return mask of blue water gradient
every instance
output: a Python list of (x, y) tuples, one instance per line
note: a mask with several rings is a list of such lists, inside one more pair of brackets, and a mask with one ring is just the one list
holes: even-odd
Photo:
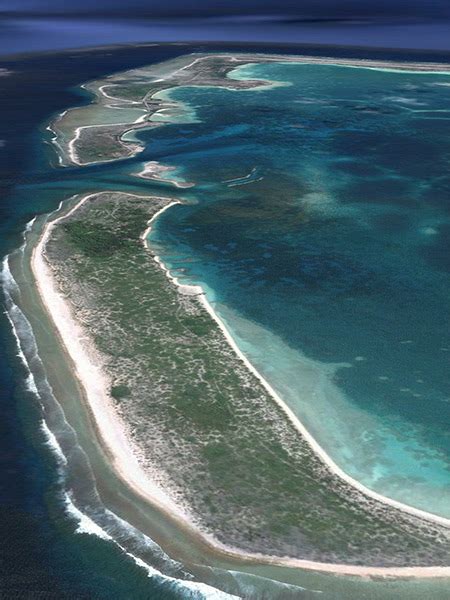
[[(71, 486), (43, 428), (43, 419), (54, 415), (46, 414), (40, 399), (30, 385), (29, 372), (18, 354), (18, 348), (5, 312), (7, 298), (2, 293), (2, 310), (0, 314), (0, 404), (1, 408), (0, 437), (0, 598), (45, 598), (49, 600), (83, 600), (115, 598), (123, 600), (174, 600), (182, 598), (203, 598), (203, 594), (190, 591), (180, 582), (149, 574), (113, 542), (88, 532), (90, 527), (81, 527), (79, 514), (68, 506), (66, 493)], [(90, 172), (85, 179), (74, 171), (58, 172), (51, 166), (54, 154), (43, 141), (43, 124), (56, 112), (88, 100), (71, 87), (109, 72), (160, 61), (183, 53), (183, 48), (160, 47), (147, 50), (128, 48), (114, 52), (102, 50), (68, 55), (35, 56), (3, 63), (10, 73), (1, 79), (0, 162), (0, 251), (1, 258), (22, 244), (25, 224), (35, 215), (55, 210), (60, 202), (78, 191), (109, 185)], [(33, 343), (32, 335), (22, 331), (24, 349)]]
[(179, 276), (207, 285), (208, 295), (248, 355), (337, 464), (356, 479), (381, 494), (450, 518), (450, 331), (449, 239), (450, 75), (405, 73), (324, 65), (279, 64), (242, 66), (233, 76), (266, 79), (289, 84), (252, 92), (221, 89), (182, 88), (172, 91), (171, 98), (191, 105), (201, 123), (169, 125), (146, 136), (148, 154), (166, 164), (182, 166), (187, 180), (199, 183), (184, 196), (194, 204), (175, 207), (161, 215), (152, 238), (165, 263)]
[[(269, 94), (294, 94), (293, 87), (254, 93), (234, 93), (217, 90), (203, 91), (181, 90), (176, 93), (192, 103), (204, 122), (165, 126), (149, 137), (147, 153), (130, 160), (91, 167), (55, 169), (56, 155), (46, 143), (45, 125), (53, 114), (90, 100), (75, 86), (106, 74), (164, 60), (191, 51), (205, 51), (206, 47), (154, 46), (137, 48), (113, 48), (11, 59), (0, 64), (12, 73), (1, 78), (0, 161), (0, 248), (2, 257), (21, 244), (24, 224), (37, 214), (48, 213), (73, 194), (108, 189), (161, 194), (179, 194), (198, 205), (171, 209), (157, 227), (167, 258), (188, 277), (209, 283), (208, 293), (220, 302), (216, 307), (231, 326), (242, 348), (275, 374), (279, 371), (278, 382), (287, 381), (282, 395), (298, 398), (291, 377), (298, 376), (304, 386), (306, 367), (310, 368), (311, 385), (331, 383), (333, 370), (346, 375), (353, 369), (336, 367), (338, 360), (363, 368), (363, 361), (352, 361), (362, 342), (349, 350), (350, 340), (339, 343), (322, 344), (310, 315), (321, 306), (318, 297), (323, 291), (321, 272), (334, 273), (331, 259), (325, 262), (318, 250), (304, 252), (305, 243), (314, 249), (320, 234), (325, 241), (335, 219), (339, 228), (355, 219), (342, 213), (345, 203), (338, 201), (336, 217), (331, 217), (336, 203), (335, 188), (324, 187), (347, 169), (379, 172), (371, 160), (336, 163), (333, 179), (321, 172), (313, 178), (313, 152), (306, 149), (307, 137), (297, 106), (313, 111), (306, 94), (296, 92), (302, 103), (280, 102), (276, 108)], [(0, 427), (0, 526), (3, 544), (0, 553), (0, 597), (15, 598), (151, 600), (200, 597), (176, 581), (152, 576), (104, 536), (80, 533), (80, 515), (68, 510), (66, 492), (91, 495), (89, 477), (69, 475), (55, 455), (41, 426), (44, 415), (51, 425), (56, 413), (30, 390), (27, 371), (18, 355), (10, 324), (2, 311), (0, 318), (0, 397), (2, 416)], [(321, 591), (321, 599), (399, 598), (445, 600), (448, 596), (447, 580), (376, 582), (341, 578), (304, 572), (302, 587)], [(397, 228), (405, 219), (411, 234), (424, 242), (424, 260), (431, 261), (446, 257), (433, 249), (442, 236), (431, 234), (430, 228), (443, 227), (432, 218), (424, 222), (425, 201), (410, 211), (403, 206), (387, 211)], [(178, 167), (175, 175), (200, 182), (196, 188), (176, 191), (167, 184), (140, 180), (132, 176), (143, 159), (156, 160)], [(217, 586), (246, 591), (246, 598), (286, 598), (287, 588), (228, 571), (217, 575)], [(429, 214), (442, 214), (445, 197), (445, 179), (440, 172), (428, 194)], [(315, 288), (317, 292), (299, 315), (291, 333), (282, 327), (283, 309), (298, 310), (295, 302)], [(301, 163), (317, 191), (319, 179), (324, 178), (321, 202), (304, 201), (310, 190), (299, 176)], [(311, 112), (309, 130), (326, 144), (325, 124)], [(259, 68), (267, 77), (293, 80), (293, 70)], [(269, 159), (269, 147), (265, 147), (269, 128), (278, 139), (276, 155)], [(325, 418), (331, 419), (340, 408), (335, 394), (326, 406)], [(208, 118), (207, 99), (220, 100), (212, 123)], [(357, 273), (364, 258), (352, 257), (357, 269), (344, 268), (358, 285)], [(337, 313), (332, 290), (338, 288), (329, 275), (329, 307)], [(426, 151), (429, 168), (441, 156), (436, 143), (435, 152)], [(302, 262), (304, 284), (300, 284), (298, 251), (312, 257)], [(355, 399), (342, 386), (340, 399), (356, 407)], [(323, 49), (290, 48), (289, 52), (321, 54)], [(447, 91), (431, 85), (429, 93), (435, 98)], [(256, 167), (249, 180), (264, 179), (252, 184), (238, 185)], [(297, 588), (294, 598), (317, 597)], [(303, 147), (285, 143), (301, 134)], [(436, 135), (445, 136), (443, 121), (437, 121)], [(356, 51), (340, 49), (337, 54), (352, 56)], [(332, 199), (326, 204), (322, 198), (327, 188)], [(230, 50), (228, 46), (215, 46), (210, 50)], [(318, 410), (318, 400), (310, 404), (312, 412)], [(365, 203), (359, 213), (369, 214)], [(33, 341), (24, 335), (25, 347)], [(445, 313), (440, 313), (441, 331)], [(307, 232), (308, 222), (315, 232)], [(235, 180), (220, 185), (220, 180)]]

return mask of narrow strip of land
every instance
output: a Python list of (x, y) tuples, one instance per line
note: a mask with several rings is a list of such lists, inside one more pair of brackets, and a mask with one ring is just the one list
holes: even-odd
[(40, 295), (75, 366), (98, 429), (119, 477), (186, 531), (213, 554), (249, 562), (281, 565), (347, 574), (431, 577), (450, 575), (450, 531), (438, 520), (423, 519), (418, 510), (408, 512), (356, 486), (333, 470), (293, 415), (242, 355), (198, 287), (178, 286), (164, 276), (158, 257), (142, 244), (159, 214), (175, 204), (166, 198), (144, 198), (122, 193), (104, 192), (83, 197), (72, 209), (49, 222), (33, 254), (33, 270)]

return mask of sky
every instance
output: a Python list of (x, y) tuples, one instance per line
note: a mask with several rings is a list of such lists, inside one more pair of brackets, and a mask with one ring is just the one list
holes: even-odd
[(90, 46), (114, 43), (166, 41), (216, 41), (309, 43), (442, 50), (450, 50), (450, 0), (172, 0), (78, 0), (71, 2), (60, 0), (0, 0), (0, 54)]
[(450, 15), (450, 5), (448, 0), (278, 0), (164, 0), (164, 2), (152, 0), (80, 0), (70, 3), (63, 0), (0, 0), (0, 10), (21, 13), (32, 11), (43, 13), (61, 12), (65, 14), (90, 13), (133, 15), (167, 15), (172, 17), (178, 15), (188, 16), (195, 15), (247, 14), (262, 15), (266, 14), (295, 16), (300, 18), (341, 19), (365, 18), (370, 19), (409, 18), (441, 18)]

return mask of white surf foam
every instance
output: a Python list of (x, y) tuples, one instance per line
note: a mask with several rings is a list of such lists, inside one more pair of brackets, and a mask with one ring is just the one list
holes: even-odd
[(61, 447), (52, 431), (49, 429), (44, 419), (41, 424), (41, 429), (46, 439), (46, 444), (52, 451), (62, 465), (67, 465), (68, 463), (67, 459), (62, 450)]
[[(77, 522), (75, 533), (92, 535), (115, 544), (138, 565), (146, 571), (149, 577), (155, 577), (176, 587), (190, 592), (190, 598), (212, 600), (231, 600), (238, 597), (220, 591), (206, 584), (199, 582), (186, 581), (165, 575), (128, 551), (112, 537), (112, 535), (76, 507), (68, 491), (64, 490), (62, 492), (65, 513)], [(31, 356), (37, 357), (37, 349), (31, 326), (21, 309), (14, 301), (11, 294), (19, 293), (19, 287), (11, 272), (9, 264), (9, 255), (3, 259), (0, 276), (7, 305), (6, 314), (17, 346), (18, 356), (28, 373), (25, 382), (26, 388), (34, 393), (39, 397), (39, 392), (27, 358), (22, 348), (23, 343), (31, 343)], [(106, 514), (117, 522), (119, 526), (127, 531), (141, 544), (154, 553), (166, 558), (165, 554), (155, 542), (110, 511), (105, 509)], [(41, 430), (44, 434), (46, 446), (50, 448), (62, 467), (67, 466), (68, 462), (56, 437), (49, 428), (45, 420), (41, 421)], [(26, 226), (24, 235), (32, 228), (34, 218)], [(167, 560), (174, 564), (176, 563), (167, 556)]]
[(26, 321), (26, 317), (14, 301), (11, 294), (18, 290), (17, 284), (11, 273), (9, 265), (9, 256), (6, 256), (3, 261), (0, 277), (3, 287), (7, 308), (5, 312), (7, 318), (10, 324), (13, 335), (15, 339), (17, 350), (17, 357), (20, 358), (21, 362), (28, 372), (27, 376), (24, 382), (27, 390), (37, 395), (39, 395), (35, 380), (27, 359), (23, 351), (20, 336), (17, 327), (18, 318)]
[[(64, 499), (65, 510), (69, 517), (73, 519), (77, 522), (76, 534), (82, 534), (93, 535), (104, 540), (115, 544), (121, 551), (135, 562), (135, 564), (145, 570), (149, 578), (155, 578), (163, 582), (171, 584), (178, 589), (184, 589), (190, 592), (192, 599), (219, 600), (238, 600), (238, 596), (228, 594), (201, 582), (187, 581), (169, 576), (165, 575), (161, 572), (127, 550), (120, 544), (106, 531), (85, 514), (76, 507), (69, 493), (65, 491)], [(114, 515), (119, 521), (123, 521)]]
[(66, 513), (76, 521), (78, 525), (75, 532), (80, 534), (82, 533), (96, 536), (105, 540), (112, 541), (112, 537), (91, 519), (77, 508), (73, 502), (69, 492), (64, 492), (64, 504)]

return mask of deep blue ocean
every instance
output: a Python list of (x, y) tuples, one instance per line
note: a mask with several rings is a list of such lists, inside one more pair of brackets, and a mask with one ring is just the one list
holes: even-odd
[[(172, 97), (193, 107), (199, 122), (168, 125), (146, 137), (147, 149), (138, 157), (115, 165), (56, 170), (53, 151), (43, 143), (44, 126), (56, 112), (89, 101), (75, 87), (90, 79), (198, 50), (227, 49), (220, 46), (187, 47), (178, 45), (81, 51), (0, 60), (12, 73), (1, 78), (0, 167), (0, 248), (2, 257), (20, 244), (23, 227), (34, 215), (54, 210), (61, 200), (79, 191), (123, 187), (144, 191), (149, 184), (129, 176), (140, 161), (155, 160), (178, 167), (180, 176), (198, 184), (178, 194), (193, 204), (169, 210), (158, 223), (153, 242), (177, 274), (205, 285), (219, 312), (251, 358), (279, 389), (338, 463), (371, 486), (401, 496), (405, 489), (414, 490), (410, 501), (418, 506), (433, 487), (429, 510), (446, 511), (440, 499), (450, 479), (448, 468), (450, 396), (448, 373), (450, 353), (448, 296), (450, 116), (448, 105), (450, 76), (366, 72), (356, 83), (354, 70), (325, 67), (291, 66), (250, 67), (242, 76), (256, 76), (293, 84), (253, 93), (218, 90), (177, 90)], [(76, 535), (77, 524), (64, 509), (56, 461), (41, 430), (41, 408), (24, 383), (25, 375), (7, 319), (1, 314), (0, 380), (2, 418), (0, 424), (0, 598), (72, 598), (165, 599), (188, 597), (174, 582), (150, 577), (113, 544), (91, 535)], [(339, 50), (336, 55), (361, 56), (362, 52)], [(282, 48), (285, 53), (305, 53), (304, 48)], [(310, 53), (323, 54), (323, 49), (308, 49)]]

